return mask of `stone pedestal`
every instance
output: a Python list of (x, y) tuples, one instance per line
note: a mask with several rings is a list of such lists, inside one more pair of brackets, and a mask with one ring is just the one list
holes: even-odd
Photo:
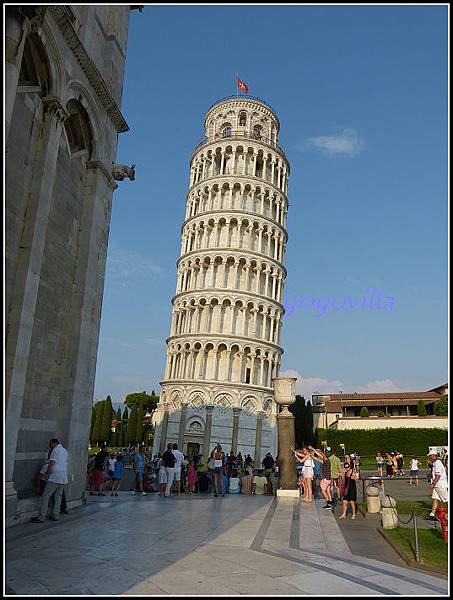
[(295, 458), (291, 448), (295, 444), (294, 421), (294, 416), (288, 411), (288, 405), (295, 403), (295, 384), (296, 378), (277, 378), (273, 380), (275, 396), (275, 402), (284, 408), (277, 416), (278, 436), (278, 454), (280, 463), (279, 474), (279, 483), (277, 495), (294, 496), (298, 496), (296, 468)]

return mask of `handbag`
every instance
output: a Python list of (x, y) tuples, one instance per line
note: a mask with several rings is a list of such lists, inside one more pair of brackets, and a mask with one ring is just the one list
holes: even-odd
[(351, 475), (352, 476), (350, 477), (356, 481), (360, 479), (360, 475), (359, 474), (357, 471), (353, 471)]

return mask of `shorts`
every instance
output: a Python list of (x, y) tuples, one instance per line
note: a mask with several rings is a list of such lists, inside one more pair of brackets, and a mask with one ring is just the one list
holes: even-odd
[(121, 477), (112, 477), (112, 479), (114, 482), (119, 481), (121, 481)]
[(327, 491), (332, 485), (332, 480), (330, 479), (322, 478), (320, 482), (320, 486), (321, 490)]
[(333, 477), (331, 481), (332, 485), (338, 487), (340, 482), (340, 478), (339, 476), (337, 477)]
[(114, 472), (115, 471), (109, 470), (108, 469), (107, 473), (110, 478), (113, 478)]
[(174, 468), (174, 478), (176, 481), (180, 481), (181, 479), (181, 466)]
[(419, 471), (417, 470), (411, 470), (410, 472), (410, 476), (413, 477), (418, 477), (418, 475)]
[(313, 468), (311, 467), (304, 467), (302, 471), (302, 477), (305, 479), (312, 479), (314, 474)]
[(222, 473), (223, 469), (223, 467), (216, 467), (213, 469), (213, 473), (218, 474)]
[(136, 482), (142, 482), (143, 480), (143, 475), (144, 475), (143, 471), (135, 471), (135, 474)]
[(97, 470), (97, 469), (93, 471), (93, 483), (96, 484), (103, 484), (105, 480), (106, 475), (104, 471), (102, 470)]
[(378, 469), (382, 469), (384, 466), (384, 464), (382, 463), (376, 463), (376, 468)]
[(436, 485), (432, 492), (432, 498), (441, 502), (448, 502), (448, 487), (446, 486), (442, 486)]

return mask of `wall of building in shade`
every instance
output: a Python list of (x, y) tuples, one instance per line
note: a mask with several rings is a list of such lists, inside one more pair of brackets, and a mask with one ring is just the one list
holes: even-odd
[(6, 7), (5, 35), (6, 205), (6, 404), (5, 449), (6, 512), (9, 524), (34, 509), (33, 480), (47, 454), (48, 439), (58, 437), (69, 451), (69, 483), (66, 491), (69, 507), (83, 503), (86, 481), (86, 454), (88, 442), (113, 191), (117, 186), (112, 176), (112, 165), (115, 161), (118, 134), (129, 129), (120, 111), (130, 6), (18, 5)]
[(154, 415), (155, 433), (153, 452), (162, 452), (168, 442), (176, 442), (185, 453), (201, 452), (206, 455), (218, 441), (226, 450), (251, 455), (259, 464), (267, 451), (277, 452), (276, 425), (277, 408), (273, 399), (272, 379), (278, 376), (282, 351), (280, 339), (283, 312), (282, 297), (286, 271), (283, 264), (288, 237), (285, 227), (288, 208), (287, 190), (290, 168), (284, 152), (277, 142), (280, 123), (274, 110), (261, 100), (242, 96), (220, 100), (208, 111), (205, 121), (205, 139), (196, 148), (191, 159), (189, 189), (186, 200), (185, 219), (181, 229), (181, 255), (177, 263), (177, 281), (170, 335), (167, 341), (167, 360), (158, 409)]

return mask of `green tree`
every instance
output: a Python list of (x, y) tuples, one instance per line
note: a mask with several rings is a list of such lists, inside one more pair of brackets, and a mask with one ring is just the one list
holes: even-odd
[(104, 406), (102, 419), (101, 430), (101, 441), (106, 442), (110, 441), (112, 423), (113, 409), (111, 400), (111, 396), (107, 396), (106, 400), (104, 402)]
[(121, 421), (122, 420), (121, 407), (119, 407), (116, 412), (115, 417), (117, 421)]
[(368, 408), (364, 406), (364, 407), (361, 408), (360, 416), (363, 417), (369, 417), (369, 412)]
[(135, 436), (137, 431), (137, 414), (138, 410), (137, 405), (133, 405), (132, 410), (127, 423), (125, 442), (126, 444), (130, 444), (132, 442), (136, 442)]
[(144, 411), (146, 412), (147, 410), (151, 412), (156, 408), (159, 398), (155, 394), (153, 389), (152, 394), (148, 394), (146, 391), (140, 392), (131, 393), (126, 396), (124, 401), (126, 405), (131, 408), (135, 405), (143, 404)]
[(92, 436), (92, 442), (98, 444), (102, 439), (102, 424), (104, 408), (104, 401), (100, 401), (96, 410), (96, 417), (93, 429)]
[(436, 416), (448, 416), (448, 395), (445, 395), (435, 403), (434, 411)]
[(419, 400), (417, 407), (417, 410), (418, 416), (424, 417), (422, 416), (427, 416), (427, 412), (426, 410), (425, 403), (422, 401), (424, 400)]
[(295, 443), (297, 448), (301, 448), (306, 442), (306, 434), (307, 430), (306, 423), (306, 413), (305, 398), (302, 396), (296, 394), (296, 400), (293, 404), (289, 406), (289, 410), (294, 416)]
[(143, 440), (143, 436), (144, 414), (144, 408), (143, 403), (140, 403), (137, 412), (137, 429), (136, 427), (135, 441), (140, 444)]
[(127, 421), (129, 417), (129, 414), (128, 409), (129, 408), (125, 407), (122, 417), (121, 421)]
[(93, 441), (93, 433), (96, 420), (96, 415), (99, 408), (99, 402), (96, 402), (92, 407), (91, 411), (91, 415), (90, 436), (90, 441)]
[(313, 409), (311, 401), (307, 401), (306, 408), (306, 412), (307, 434), (307, 443), (310, 445), (314, 445), (316, 441), (314, 430)]

